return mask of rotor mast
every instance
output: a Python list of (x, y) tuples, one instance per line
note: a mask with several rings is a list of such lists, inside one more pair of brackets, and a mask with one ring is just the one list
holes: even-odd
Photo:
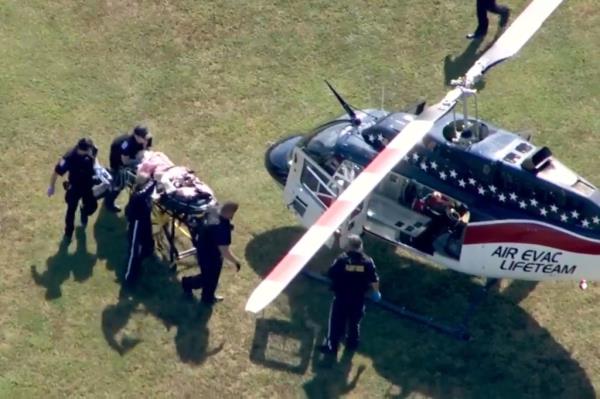
[[(475, 125), (475, 129), (473, 133), (475, 138), (479, 140), (479, 123), (477, 122), (478, 118), (477, 93), (477, 89), (470, 87), (465, 83), (465, 79), (461, 77), (461, 78), (452, 80), (450, 84), (460, 91), (460, 96), (457, 100), (462, 103), (463, 109), (463, 115), (462, 126), (457, 123), (455, 108), (453, 111), (453, 117), (454, 133), (456, 140), (460, 140), (463, 132), (465, 132), (471, 128), (473, 124)], [(468, 104), (468, 98), (473, 96), (475, 107), (475, 123), (472, 123), (469, 119)]]

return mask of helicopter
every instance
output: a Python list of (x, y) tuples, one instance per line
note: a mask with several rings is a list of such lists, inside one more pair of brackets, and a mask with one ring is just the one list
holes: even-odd
[[(257, 313), (275, 299), (323, 245), (332, 246), (337, 238), (341, 246), (350, 234), (369, 233), (435, 263), (460, 272), (496, 281), (501, 278), (536, 281), (551, 280), (579, 280), (583, 289), (587, 281), (600, 279), (600, 267), (596, 264), (600, 250), (600, 190), (555, 158), (549, 148), (532, 144), (528, 138), (478, 118), (476, 85), (487, 71), (516, 54), (563, 0), (533, 0), (495, 42), (462, 77), (452, 82), (453, 87), (439, 103), (426, 107), (424, 101), (403, 111), (393, 112), (382, 109), (354, 110), (331, 85), (327, 85), (344, 109), (345, 114), (318, 127), (308, 134), (285, 137), (269, 147), (265, 156), (265, 168), (283, 188), (285, 202), (308, 230), (255, 289), (246, 303), (246, 311)], [(469, 116), (469, 100), (475, 104), (475, 116)], [(455, 110), (462, 103), (462, 114)]]

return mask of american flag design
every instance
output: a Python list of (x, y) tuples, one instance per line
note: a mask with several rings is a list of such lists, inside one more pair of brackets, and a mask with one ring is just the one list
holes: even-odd
[(500, 206), (529, 214), (528, 218), (544, 221), (550, 223), (557, 223), (566, 227), (574, 226), (591, 231), (600, 229), (600, 215), (579, 207), (559, 206), (558, 202), (551, 202), (540, 196), (536, 196), (533, 190), (527, 194), (523, 193), (523, 188), (518, 189), (516, 184), (513, 188), (504, 189), (492, 183), (485, 183), (482, 178), (477, 176), (465, 166), (432, 157), (428, 158), (428, 154), (424, 151), (415, 150), (405, 156), (403, 160), (424, 172), (460, 191), (464, 191), (486, 201), (492, 201)]

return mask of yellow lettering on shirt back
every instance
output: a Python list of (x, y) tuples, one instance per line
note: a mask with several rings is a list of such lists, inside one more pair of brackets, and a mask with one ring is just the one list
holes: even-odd
[(364, 272), (364, 265), (355, 265), (349, 264), (345, 266), (345, 271), (350, 272)]

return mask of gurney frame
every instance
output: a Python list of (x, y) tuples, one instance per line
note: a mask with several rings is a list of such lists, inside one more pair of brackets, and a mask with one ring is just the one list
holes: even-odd
[[(172, 269), (176, 268), (176, 262), (193, 255), (196, 253), (196, 249), (193, 245), (189, 248), (181, 251), (177, 248), (175, 238), (178, 231), (193, 242), (190, 230), (186, 220), (186, 215), (178, 214), (173, 212), (154, 200), (153, 207), (153, 226), (158, 225), (158, 231), (154, 232), (156, 242), (160, 243), (159, 236), (163, 233), (168, 243), (168, 260)], [(164, 222), (162, 220), (165, 216), (169, 219)], [(157, 248), (162, 249), (159, 243)]]
[[(188, 223), (189, 219), (189, 215), (175, 212), (169, 209), (155, 200), (153, 200), (152, 219), (153, 231), (153, 235), (159, 251), (165, 249), (161, 243), (160, 237), (163, 233), (168, 245), (168, 253), (167, 258), (171, 269), (175, 271), (177, 266), (176, 262), (185, 258), (195, 255), (196, 249), (194, 246), (190, 227)], [(131, 195), (132, 192), (136, 174), (133, 169), (127, 168), (122, 171), (121, 177), (123, 185), (128, 187)], [(190, 248), (180, 251), (177, 247), (175, 239), (178, 231), (190, 240), (193, 244)], [(204, 214), (200, 213), (192, 215), (196, 218), (202, 218)]]

